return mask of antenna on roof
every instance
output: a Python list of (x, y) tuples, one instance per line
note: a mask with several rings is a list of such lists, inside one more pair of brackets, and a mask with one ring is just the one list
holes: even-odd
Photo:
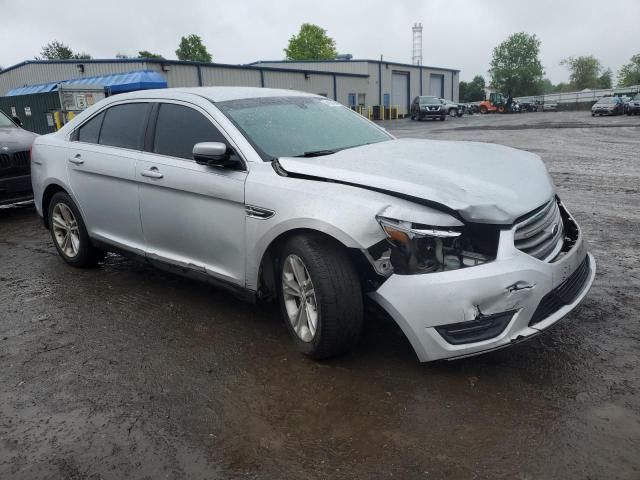
[(413, 44), (412, 59), (412, 63), (416, 65), (422, 65), (423, 61), (422, 46), (422, 35), (423, 27), (421, 23), (417, 23), (412, 27), (413, 37)]

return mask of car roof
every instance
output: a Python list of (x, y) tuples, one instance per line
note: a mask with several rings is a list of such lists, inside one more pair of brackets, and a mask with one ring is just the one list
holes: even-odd
[(218, 87), (205, 87), (175, 88), (144, 90), (126, 93), (117, 95), (118, 99), (168, 98), (169, 99), (179, 97), (184, 94), (188, 94), (197, 95), (208, 99), (213, 102), (221, 102), (226, 101), (256, 98), (294, 96), (321, 97), (318, 95), (293, 90), (264, 88), (258, 87), (228, 87), (220, 86)]

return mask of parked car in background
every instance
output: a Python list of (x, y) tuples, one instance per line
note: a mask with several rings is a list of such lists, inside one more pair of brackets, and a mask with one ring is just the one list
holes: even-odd
[(286, 326), (300, 351), (316, 359), (327, 358), (350, 349), (362, 329), (364, 297), (380, 305), (399, 324), (421, 361), (467, 356), (511, 345), (551, 327), (580, 303), (593, 283), (596, 266), (577, 223), (560, 199), (541, 159), (535, 154), (494, 144), (394, 138), (379, 126), (333, 100), (301, 92), (261, 88), (209, 87), (131, 92), (112, 96), (88, 108), (56, 133), (36, 138), (33, 149), (33, 182), (36, 206), (62, 259), (74, 267), (94, 266), (107, 249), (124, 252), (166, 269), (226, 287), (246, 299), (278, 298)]
[(412, 120), (421, 120), (425, 118), (439, 119), (442, 121), (446, 120), (448, 112), (443, 104), (437, 97), (429, 96), (418, 96), (412, 102), (410, 110), (410, 115)]
[(544, 104), (543, 102), (542, 111), (545, 112), (551, 111), (553, 112), (557, 112), (558, 110), (558, 104), (556, 103), (545, 102)]
[(22, 128), (19, 124), (19, 120), (10, 118), (0, 110), (0, 205), (5, 205), (27, 201), (33, 198), (30, 174), (30, 148), (37, 135)]
[(627, 106), (627, 109), (626, 114), (629, 115), (635, 115), (640, 114), (640, 93), (630, 100)]
[(439, 98), (440, 101), (444, 106), (447, 113), (450, 117), (461, 117), (464, 113), (464, 109), (463, 105), (444, 98)]
[(624, 110), (624, 101), (619, 97), (614, 96), (610, 97), (604, 97), (600, 99), (592, 106), (591, 111), (591, 116), (600, 115), (598, 116), (607, 115), (616, 115), (623, 114)]
[(537, 112), (538, 108), (538, 107), (535, 101), (533, 101), (527, 100), (529, 101), (525, 101), (519, 102), (522, 111), (527, 112)]

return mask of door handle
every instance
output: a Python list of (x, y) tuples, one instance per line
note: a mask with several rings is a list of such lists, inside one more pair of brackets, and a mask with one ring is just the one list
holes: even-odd
[(84, 161), (81, 157), (81, 154), (77, 154), (73, 157), (69, 158), (69, 162), (70, 162), (76, 165), (80, 165), (84, 163)]
[(163, 174), (158, 171), (157, 167), (152, 167), (148, 170), (143, 170), (140, 172), (141, 176), (142, 176), (155, 179), (159, 179), (163, 178)]

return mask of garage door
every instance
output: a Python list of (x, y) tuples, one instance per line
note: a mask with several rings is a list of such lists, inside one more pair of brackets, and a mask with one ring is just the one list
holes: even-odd
[(398, 107), (398, 115), (404, 115), (408, 114), (409, 100), (409, 76), (408, 72), (398, 72), (394, 71), (392, 74), (392, 95), (391, 104)]
[(434, 96), (440, 98), (444, 98), (444, 75), (438, 74), (430, 74), (429, 95)]

